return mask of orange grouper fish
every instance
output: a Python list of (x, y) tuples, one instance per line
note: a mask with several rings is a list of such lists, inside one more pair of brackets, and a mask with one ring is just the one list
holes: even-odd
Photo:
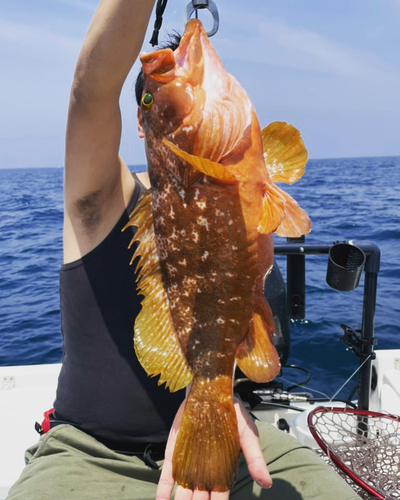
[(264, 281), (273, 264), (273, 231), (282, 236), (296, 237), (310, 232), (310, 222), (305, 212), (272, 181), (293, 183), (303, 175), (307, 154), (298, 131), (286, 123), (276, 122), (261, 131), (249, 97), (233, 77), (227, 73), (199, 21), (190, 20), (177, 50), (165, 49), (141, 55), (144, 78), (142, 109), (148, 167), (151, 186), (133, 213), (128, 224), (139, 227), (133, 241), (140, 241), (134, 256), (140, 256), (138, 286), (144, 296), (141, 311), (135, 322), (134, 346), (139, 360), (150, 377), (160, 375), (159, 384), (166, 382), (171, 391), (182, 389), (192, 382), (173, 456), (173, 474), (176, 481), (185, 488), (225, 492), (234, 484), (240, 450), (236, 416), (233, 403), (232, 380), (235, 362), (250, 380), (266, 382), (274, 378), (280, 369), (279, 358), (271, 340), (274, 329), (272, 314), (263, 294)]

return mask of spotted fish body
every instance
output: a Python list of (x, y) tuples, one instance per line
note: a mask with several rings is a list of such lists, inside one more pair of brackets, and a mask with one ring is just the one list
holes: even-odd
[(188, 24), (177, 51), (165, 49), (141, 56), (144, 78), (142, 110), (151, 187), (133, 214), (128, 225), (139, 226), (134, 241), (140, 241), (134, 256), (140, 255), (138, 285), (145, 298), (141, 312), (135, 323), (135, 350), (145, 370), (152, 376), (160, 375), (160, 381), (175, 391), (192, 383), (173, 456), (173, 474), (177, 482), (186, 488), (213, 491), (225, 491), (233, 485), (240, 451), (236, 418), (232, 397), (232, 379), (235, 361), (248, 377), (259, 382), (270, 381), (280, 369), (279, 359), (271, 339), (274, 329), (271, 311), (263, 296), (264, 280), (273, 263), (272, 232), (296, 237), (310, 231), (309, 219), (291, 198), (271, 182), (273, 178), (292, 183), (301, 176), (307, 156), (297, 130), (284, 123), (274, 123), (261, 132), (250, 99), (234, 78), (225, 71), (200, 22), (192, 19)]

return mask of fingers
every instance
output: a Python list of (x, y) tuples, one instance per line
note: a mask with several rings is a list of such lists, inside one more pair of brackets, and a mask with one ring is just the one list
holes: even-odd
[(165, 458), (160, 478), (158, 484), (156, 495), (156, 500), (170, 500), (170, 499), (175, 483), (172, 476), (172, 461)]
[[(177, 488), (175, 495), (174, 500), (193, 500), (193, 496), (194, 492), (192, 490), (186, 489), (179, 485)], [(208, 500), (208, 496), (207, 499), (205, 500)]]
[(212, 492), (211, 495), (211, 500), (228, 500), (230, 492), (228, 491), (224, 492)]
[(239, 400), (235, 400), (235, 408), (237, 413), (240, 444), (244, 457), (245, 457), (250, 474), (257, 483), (257, 484), (263, 488), (270, 488), (272, 485), (272, 481), (266, 465), (260, 445), (257, 428), (249, 414)]
[(174, 500), (229, 500), (229, 491), (223, 492), (210, 492), (197, 490), (193, 491), (188, 489), (183, 488), (182, 486), (178, 486), (175, 495)]
[[(185, 402), (183, 402), (176, 415), (170, 431), (166, 447), (165, 456), (161, 474), (158, 485), (156, 495), (156, 500), (170, 500), (171, 495), (175, 484), (172, 474), (172, 460), (174, 447), (181, 422), (185, 404)], [(191, 500), (191, 497), (182, 497), (182, 500)]]

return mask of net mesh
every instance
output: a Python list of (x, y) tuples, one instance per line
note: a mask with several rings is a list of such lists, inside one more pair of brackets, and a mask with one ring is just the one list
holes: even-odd
[[(328, 455), (333, 455), (338, 459), (372, 489), (389, 500), (400, 500), (400, 424), (397, 418), (382, 414), (378, 416), (352, 413), (347, 410), (335, 411), (326, 411), (314, 413), (312, 417), (312, 426), (319, 437), (326, 446)], [(372, 496), (361, 496), (365, 498), (375, 498)], [(347, 482), (353, 482), (348, 476)]]
[(347, 474), (340, 469), (334, 464), (326, 453), (321, 449), (317, 449), (316, 452), (319, 457), (326, 463), (332, 467), (335, 471), (338, 474), (347, 482), (358, 495), (361, 498), (365, 500), (375, 500), (378, 498), (374, 495), (373, 495), (367, 491), (350, 478)]

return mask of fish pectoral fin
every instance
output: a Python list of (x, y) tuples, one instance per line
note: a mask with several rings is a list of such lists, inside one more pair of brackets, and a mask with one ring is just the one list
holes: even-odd
[(265, 188), (263, 203), (262, 216), (258, 226), (259, 233), (264, 234), (268, 234), (275, 232), (278, 236), (296, 238), (310, 233), (311, 229), (311, 222), (306, 212), (298, 206), (297, 202), (292, 197), (277, 186), (270, 183)]
[(274, 187), (284, 201), (285, 207), (285, 217), (275, 231), (276, 234), (281, 237), (297, 238), (310, 233), (311, 229), (311, 222), (307, 214), (290, 195), (286, 193), (277, 186)]
[(260, 305), (253, 313), (251, 322), (249, 328), (248, 334), (238, 347), (236, 354), (236, 362), (242, 372), (251, 380), (258, 383), (265, 383), (270, 381), (279, 373), (280, 367), (280, 363), (278, 354), (272, 342), (272, 336), (275, 332), (275, 327), (272, 312), (266, 300), (262, 298)]
[(218, 180), (229, 184), (237, 182), (236, 177), (231, 173), (222, 165), (216, 162), (187, 153), (171, 142), (165, 139), (164, 138), (163, 142), (172, 152), (181, 158), (192, 166), (200, 172)]
[(262, 130), (262, 138), (265, 163), (272, 182), (282, 182), (292, 184), (299, 180), (304, 173), (308, 155), (306, 148), (298, 130), (294, 127), (284, 122), (273, 122)]
[(168, 299), (163, 284), (154, 231), (150, 189), (142, 197), (140, 201), (123, 230), (130, 226), (137, 226), (138, 229), (131, 242), (130, 247), (134, 242), (140, 241), (130, 263), (137, 257), (141, 256), (136, 269), (137, 275), (138, 290), (144, 297), (141, 304), (142, 308), (136, 319), (134, 327), (134, 348), (139, 361), (149, 376), (153, 377), (160, 375), (158, 386), (165, 382), (171, 393), (187, 386), (191, 381), (193, 376), (176, 334), (169, 309)]
[(262, 216), (258, 226), (258, 232), (262, 234), (269, 234), (275, 231), (285, 218), (285, 204), (283, 199), (279, 192), (276, 191), (276, 186), (267, 183), (264, 188), (264, 192), (262, 212)]

